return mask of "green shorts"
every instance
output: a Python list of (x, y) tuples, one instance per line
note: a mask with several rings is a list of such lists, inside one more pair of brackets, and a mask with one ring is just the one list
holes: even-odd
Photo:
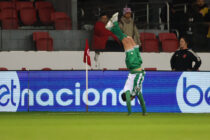
[(142, 60), (139, 54), (140, 53), (135, 50), (135, 49), (131, 49), (131, 50), (126, 51), (126, 60), (125, 60), (127, 68), (130, 70), (132, 70), (140, 68), (142, 63)]

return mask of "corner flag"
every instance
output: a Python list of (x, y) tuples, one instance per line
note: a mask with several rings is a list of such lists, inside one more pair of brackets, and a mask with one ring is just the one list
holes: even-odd
[(88, 39), (86, 39), (86, 46), (84, 52), (84, 56), (83, 61), (85, 64), (87, 60), (87, 63), (90, 67), (91, 65), (90, 53), (89, 50)]

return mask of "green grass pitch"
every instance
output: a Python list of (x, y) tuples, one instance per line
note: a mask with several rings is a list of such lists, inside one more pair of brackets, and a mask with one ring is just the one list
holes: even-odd
[(60, 113), (38, 112), (26, 112), (24, 113), (0, 113), (0, 139), (3, 140), (72, 140), (206, 140), (210, 138), (210, 114), (192, 114), (170, 113), (150, 113), (146, 116), (143, 116), (139, 113), (134, 113), (129, 116), (125, 113)]

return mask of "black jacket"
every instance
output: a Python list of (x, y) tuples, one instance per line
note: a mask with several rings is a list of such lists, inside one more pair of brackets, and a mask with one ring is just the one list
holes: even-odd
[[(183, 50), (180, 49), (176, 51), (173, 55), (170, 62), (171, 62), (171, 68), (176, 70), (177, 71), (188, 71), (190, 70), (195, 71), (199, 69), (197, 68), (199, 68), (201, 64), (201, 60), (199, 56), (197, 56), (197, 54), (193, 51), (191, 49), (187, 49)], [(193, 62), (195, 62), (194, 66), (193, 63)]]

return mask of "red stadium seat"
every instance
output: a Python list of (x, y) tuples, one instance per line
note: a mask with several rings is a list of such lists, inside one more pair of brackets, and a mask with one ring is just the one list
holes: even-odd
[(173, 33), (159, 33), (159, 39), (162, 43), (163, 40), (169, 39), (173, 39), (177, 40), (177, 38), (175, 34)]
[(156, 35), (153, 33), (144, 32), (140, 33), (140, 40), (143, 41), (147, 39), (156, 39)]
[(159, 36), (160, 41), (162, 45), (162, 50), (165, 52), (173, 52), (177, 50), (179, 45), (178, 40), (175, 34), (173, 33), (160, 33)]
[(50, 36), (48, 32), (34, 32), (33, 35), (33, 41), (40, 40), (38, 39), (45, 38), (49, 38)]
[(51, 20), (54, 21), (58, 19), (67, 18), (69, 16), (64, 12), (55, 12), (51, 14)]
[(178, 40), (172, 39), (166, 39), (168, 40), (163, 40), (162, 43), (162, 48), (163, 52), (173, 52), (177, 50), (178, 48), (178, 44), (179, 46)]
[(65, 18), (63, 19), (59, 19), (55, 21), (55, 29), (58, 30), (71, 30), (72, 29), (71, 20), (70, 18)]
[(24, 8), (33, 8), (33, 2), (27, 1), (29, 2), (25, 1), (19, 1), (17, 2), (16, 3), (16, 7), (17, 11), (19, 11)]
[(148, 40), (144, 40), (142, 43), (142, 52), (159, 52), (159, 44), (157, 39), (146, 39)]
[(159, 52), (159, 43), (157, 39), (156, 40), (156, 35), (154, 33), (150, 33), (144, 32), (142, 33), (140, 33), (140, 38), (142, 45), (142, 51), (145, 52)]
[(18, 18), (17, 13), (18, 12), (14, 9), (3, 9), (1, 12), (1, 19), (0, 17), (1, 20), (9, 18)]
[(54, 9), (52, 8), (42, 8), (44, 9), (39, 9), (38, 12), (39, 17), (42, 24), (47, 25), (52, 24), (51, 15), (53, 12), (54, 14)]
[(51, 2), (45, 1), (39, 1), (35, 3), (36, 10), (37, 9), (49, 8), (53, 8), (54, 10), (54, 8)]
[(51, 38), (43, 38), (36, 41), (36, 46), (37, 50), (42, 51), (53, 51), (53, 39)]
[(72, 25), (70, 17), (65, 13), (63, 12), (55, 12), (51, 14), (51, 19), (54, 23), (55, 29), (58, 30), (70, 30), (72, 29)]
[(53, 40), (50, 36), (48, 32), (34, 32), (33, 35), (33, 39), (36, 43), (36, 49), (40, 51), (53, 51)]
[[(17, 26), (16, 22), (17, 23), (15, 19), (13, 17), (13, 12), (10, 12), (14, 10), (15, 10), (15, 6), (14, 2), (5, 1), (1, 1), (3, 2), (0, 2), (0, 18), (2, 21), (2, 28), (5, 29), (11, 29), (9, 28), (14, 29), (12, 28), (16, 29), (17, 28), (16, 24)], [(4, 18), (4, 22), (3, 20)], [(15, 24), (15, 28), (14, 26)]]
[(35, 3), (35, 6), (38, 11), (38, 13), (41, 23), (45, 25), (48, 25), (53, 23), (51, 19), (51, 14), (55, 12), (53, 11), (55, 11), (53, 6), (51, 2), (45, 1), (39, 1)]
[(29, 8), (22, 8), (20, 11), (20, 16), (21, 20), (24, 25), (30, 25), (28, 26), (35, 24), (37, 20), (36, 16), (36, 12), (35, 8), (31, 8), (27, 7)]
[(15, 18), (10, 18), (2, 20), (2, 29), (8, 30), (11, 29), (18, 29), (19, 25), (18, 24), (18, 20)]
[(3, 1), (1, 2), (0, 3), (0, 11), (2, 11), (4, 9), (15, 9), (15, 4), (16, 3), (7, 1)]
[(19, 25), (18, 24), (18, 20), (17, 11), (14, 9), (4, 9), (1, 11), (1, 15), (2, 27), (4, 29), (18, 29)]

